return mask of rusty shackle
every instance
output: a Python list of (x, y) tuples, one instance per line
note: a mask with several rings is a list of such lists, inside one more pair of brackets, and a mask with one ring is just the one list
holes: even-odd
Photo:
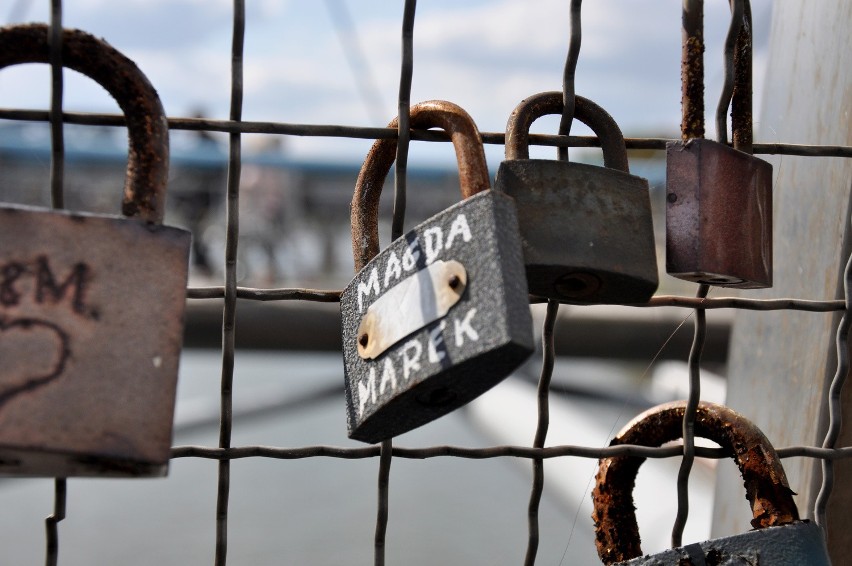
[[(752, 526), (758, 528), (787, 524), (799, 519), (798, 512), (779, 457), (765, 435), (752, 423), (731, 409), (711, 403), (703, 402), (698, 405), (695, 424), (695, 435), (715, 442), (733, 456), (744, 480), (746, 495), (753, 513)], [(645, 458), (632, 456), (618, 456), (601, 459), (592, 496), (594, 506), (593, 515), (598, 553), (604, 564), (611, 564), (642, 556), (632, 492), (638, 470)], [(631, 444), (656, 447), (682, 437), (682, 424), (686, 405), (686, 401), (677, 401), (655, 407), (636, 417), (613, 439), (610, 445)]]
[[(462, 198), (465, 199), (479, 192), (490, 189), (490, 181), (484, 152), (479, 132), (473, 120), (465, 110), (453, 103), (439, 100), (430, 100), (413, 105), (410, 109), (410, 127), (425, 129), (439, 126), (450, 134), (458, 162)], [(395, 159), (397, 144), (397, 139), (380, 139), (373, 144), (362, 166), (356, 184), (351, 207), (352, 242), (356, 274), (379, 252), (378, 219), (379, 198), (387, 175)], [(399, 122), (396, 117), (388, 124), (388, 128), (396, 128)]]
[[(537, 94), (523, 100), (513, 111), (507, 123), (505, 149), (506, 160), (529, 159), (529, 130), (534, 121), (543, 116), (553, 114), (563, 114), (563, 93), (554, 91)], [(588, 99), (581, 96), (575, 96), (575, 105), (574, 118), (589, 126), (599, 138), (604, 156), (604, 163), (606, 167), (629, 173), (629, 168), (623, 134), (614, 119), (600, 106)]]
[[(130, 60), (104, 41), (79, 30), (65, 29), (62, 35), (62, 65), (79, 72), (98, 82), (116, 101), (124, 114), (128, 130), (129, 148), (122, 212), (126, 217), (137, 217), (147, 222), (162, 223), (164, 211), (169, 155), (167, 120), (157, 92), (139, 68)], [(0, 28), (0, 69), (17, 64), (32, 63), (50, 63), (49, 28), (43, 24), (26, 24)]]

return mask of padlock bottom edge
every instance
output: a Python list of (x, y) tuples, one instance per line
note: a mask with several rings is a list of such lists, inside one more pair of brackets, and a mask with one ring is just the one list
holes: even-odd
[(110, 457), (105, 455), (89, 455), (19, 448), (2, 448), (0, 452), (0, 476), (29, 477), (109, 477), (113, 478), (132, 477), (167, 477), (169, 461), (157, 462)]
[(348, 436), (353, 439), (372, 444), (403, 434), (439, 418), (470, 402), (501, 382), (522, 364), (535, 350), (526, 345), (512, 342), (484, 357), (475, 358), (459, 364), (438, 377), (434, 376), (402, 392), (366, 418), (350, 427)]

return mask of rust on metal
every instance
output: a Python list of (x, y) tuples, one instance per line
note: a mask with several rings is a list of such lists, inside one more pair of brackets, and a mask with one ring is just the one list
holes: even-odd
[(704, 73), (703, 56), (705, 48), (703, 33), (703, 0), (686, 0), (683, 5), (682, 20), (682, 61), (681, 65), (682, 109), (681, 136), (683, 140), (704, 137)]
[(693, 282), (746, 289), (771, 287), (773, 282), (772, 207), (772, 166), (767, 162), (719, 143), (703, 139), (695, 139), (684, 142), (669, 143), (666, 156), (666, 227), (666, 270), (670, 275)]
[[(473, 120), (465, 110), (449, 101), (431, 100), (413, 105), (410, 110), (410, 124), (412, 128), (428, 129), (434, 127), (440, 127), (449, 133), (457, 156), (462, 200), (480, 192), (491, 188), (484, 150), (480, 140), (480, 134)], [(396, 157), (397, 139), (382, 139), (374, 142), (362, 166), (357, 180), (351, 205), (352, 243), (356, 274), (379, 252), (378, 219), (379, 199), (388, 173)], [(389, 128), (397, 128), (397, 117), (388, 124)]]
[[(695, 435), (717, 443), (734, 458), (743, 478), (747, 499), (753, 511), (752, 527), (759, 528), (792, 523), (800, 518), (781, 462), (771, 443), (753, 423), (729, 408), (703, 401), (698, 406), (695, 425)], [(639, 468), (644, 461), (641, 457), (618, 456), (601, 459), (592, 496), (594, 506), (593, 517), (596, 533), (596, 543), (599, 556), (606, 565), (642, 556), (642, 552), (632, 493)], [(634, 419), (613, 440), (610, 445), (630, 444), (657, 447), (681, 437), (686, 401), (677, 401), (652, 408)]]
[[(122, 211), (125, 216), (138, 217), (149, 222), (161, 223), (164, 214), (166, 183), (168, 178), (168, 124), (160, 100), (153, 86), (133, 62), (104, 41), (79, 30), (64, 30), (62, 41), (62, 65), (90, 77), (106, 89), (124, 112), (129, 135), (129, 156)], [(27, 63), (49, 63), (48, 26), (41, 24), (28, 24), (0, 28), (0, 69), (13, 65)]]
[(731, 121), (733, 147), (746, 153), (753, 153), (752, 59), (752, 25), (750, 5), (748, 0), (743, 0), (743, 23), (738, 36), (734, 53), (734, 88), (732, 98)]
[(501, 163), (495, 182), (495, 190), (504, 192), (515, 200), (522, 241), (528, 286), (531, 294), (562, 302), (591, 303), (643, 303), (657, 290), (658, 278), (648, 180), (629, 174), (627, 154), (622, 133), (616, 122), (604, 109), (586, 98), (575, 96), (574, 118), (588, 125), (597, 136), (602, 148), (605, 167), (551, 160), (529, 159), (529, 128), (535, 120), (547, 114), (561, 114), (563, 109), (563, 93), (553, 91), (536, 94), (524, 100), (514, 109), (507, 124), (506, 143), (506, 160)]
[[(529, 130), (535, 120), (546, 115), (564, 113), (563, 93), (556, 91), (538, 93), (527, 98), (517, 105), (510, 116), (507, 124), (505, 154), (507, 160), (529, 159)], [(575, 96), (574, 118), (589, 126), (598, 135), (604, 154), (604, 165), (609, 168), (629, 173), (629, 167), (626, 154), (623, 134), (614, 119), (602, 108), (590, 100), (581, 96)]]

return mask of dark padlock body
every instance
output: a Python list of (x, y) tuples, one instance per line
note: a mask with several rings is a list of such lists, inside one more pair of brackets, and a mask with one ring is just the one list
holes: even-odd
[(807, 521), (800, 521), (785, 525), (768, 527), (733, 536), (716, 539), (668, 550), (657, 554), (649, 555), (618, 563), (627, 566), (678, 566), (682, 564), (722, 564), (730, 566), (772, 565), (829, 566), (830, 562), (824, 536), (820, 528), (814, 523)]
[(772, 167), (769, 163), (719, 143), (701, 138), (682, 142), (672, 142), (667, 145), (666, 266), (668, 274), (688, 281), (735, 288), (767, 288), (772, 286)]
[(0, 208), (0, 429), (0, 473), (42, 476), (165, 476), (170, 452), (179, 353), (181, 348), (190, 234), (186, 231), (126, 218), (6, 206)]
[[(509, 197), (487, 189), (462, 201), (423, 222), (377, 255), (359, 272), (342, 293), (341, 305), (348, 429), (350, 438), (372, 443), (401, 434), (437, 418), (465, 404), (495, 385), (523, 362), (534, 350), (531, 317), (514, 205)], [(362, 359), (357, 350), (358, 328), (368, 308), (403, 279), (423, 272), (427, 266), (437, 260), (454, 260), (463, 265), (467, 275), (467, 283), (461, 298), (443, 317), (404, 337), (374, 359)]]
[(657, 289), (658, 279), (648, 183), (645, 179), (618, 170), (562, 161), (531, 159), (504, 160), (498, 171), (494, 188), (512, 197), (516, 203), (530, 293), (573, 303), (637, 303), (647, 301)]

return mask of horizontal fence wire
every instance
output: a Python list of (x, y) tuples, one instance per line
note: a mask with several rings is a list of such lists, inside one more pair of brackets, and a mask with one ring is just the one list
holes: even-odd
[[(398, 106), (400, 114), (399, 128), (389, 128), (242, 120), (243, 75), (243, 47), (245, 39), (245, 1), (234, 0), (231, 59), (230, 112), (228, 120), (168, 117), (169, 130), (229, 133), (224, 285), (187, 288), (188, 300), (223, 300), (219, 446), (173, 446), (171, 459), (192, 458), (218, 460), (215, 565), (226, 565), (230, 486), (230, 461), (248, 458), (291, 460), (309, 458), (380, 459), (374, 563), (384, 564), (385, 537), (388, 525), (390, 465), (393, 458), (421, 460), (446, 457), (470, 459), (515, 458), (532, 461), (533, 479), (528, 509), (529, 533), (526, 564), (534, 564), (538, 540), (538, 508), (541, 499), (545, 459), (572, 457), (598, 459), (617, 455), (652, 459), (684, 457), (678, 482), (679, 514), (672, 532), (672, 543), (678, 545), (688, 510), (685, 488), (693, 458), (726, 459), (731, 455), (722, 449), (695, 446), (689, 429), (699, 397), (699, 360), (706, 327), (705, 310), (717, 309), (768, 311), (784, 310), (819, 313), (845, 312), (836, 337), (839, 365), (830, 392), (831, 421), (823, 446), (795, 446), (776, 448), (780, 458), (804, 457), (821, 460), (826, 479), (816, 509), (817, 519), (822, 525), (827, 498), (830, 493), (834, 460), (852, 458), (852, 447), (834, 447), (839, 429), (839, 396), (848, 368), (846, 345), (849, 324), (850, 276), (852, 257), (845, 273), (845, 300), (755, 299), (736, 297), (706, 297), (707, 286), (701, 286), (697, 297), (655, 296), (646, 303), (626, 305), (638, 308), (677, 307), (695, 310), (695, 338), (690, 355), (690, 398), (684, 421), (684, 445), (653, 447), (627, 444), (603, 447), (568, 445), (544, 447), (548, 425), (549, 382), (554, 363), (553, 332), (559, 304), (549, 301), (543, 331), (543, 359), (538, 391), (538, 424), (532, 446), (496, 446), (476, 448), (454, 446), (402, 447), (387, 441), (379, 445), (352, 448), (319, 445), (294, 447), (258, 446), (232, 446), (235, 328), (238, 300), (272, 301), (340, 302), (340, 289), (279, 288), (260, 289), (237, 286), (237, 254), (239, 239), (241, 136), (247, 134), (399, 140), (394, 213), (394, 237), (401, 234), (405, 207), (406, 159), (409, 140), (447, 142), (450, 138), (446, 132), (407, 129), (407, 119), (413, 67), (412, 41), (416, 1), (406, 0), (403, 19), (401, 76)], [(64, 124), (124, 127), (125, 117), (119, 114), (68, 112), (62, 110), (61, 1), (52, 0), (50, 61), (52, 73), (51, 109), (47, 111), (0, 108), (0, 119), (49, 123), (51, 130), (51, 182), (53, 207), (63, 207)], [(852, 146), (756, 143), (749, 148), (756, 154), (852, 158)], [(46, 564), (57, 564), (59, 554), (58, 523), (66, 516), (66, 480), (59, 478), (55, 480), (53, 514), (46, 519)], [(689, 77), (696, 84), (683, 84), (684, 137), (702, 137), (704, 125), (686, 116), (703, 115), (703, 103), (694, 93), (704, 82), (693, 73)], [(597, 136), (569, 136), (570, 127), (560, 127), (561, 135), (529, 134), (529, 144), (560, 148), (560, 157), (571, 147), (601, 147)], [(627, 149), (665, 151), (667, 144), (680, 140), (664, 138), (625, 138)], [(684, 10), (685, 35), (703, 50), (702, 19)], [(506, 138), (503, 132), (481, 132), (482, 143), (504, 145)], [(702, 61), (685, 47), (684, 65), (697, 66)], [(572, 80), (565, 80), (564, 91), (573, 93)], [(687, 0), (683, 6), (701, 6), (700, 0)], [(575, 48), (579, 51), (579, 23), (577, 19)], [(530, 303), (546, 302), (542, 298), (530, 296)]]
[[(655, 459), (681, 456), (684, 449), (680, 446), (652, 447), (624, 444), (610, 447), (595, 447), (572, 445), (563, 445), (541, 448), (503, 445), (484, 448), (477, 448), (454, 446), (433, 446), (421, 448), (393, 447), (392, 452), (394, 457), (419, 460), (446, 457), (452, 457), (476, 460), (509, 457), (535, 460), (565, 457), (578, 457), (596, 459), (618, 456), (632, 456)], [(285, 460), (294, 460), (317, 457), (324, 457), (351, 460), (380, 457), (381, 449), (379, 445), (353, 448), (317, 445), (291, 448), (268, 446), (243, 446), (226, 449), (202, 446), (174, 446), (170, 457), (174, 459), (193, 457), (218, 460), (260, 457)], [(830, 461), (852, 458), (852, 447), (832, 448), (823, 448), (812, 446), (792, 446), (775, 449), (780, 458), (805, 457)], [(720, 449), (695, 446), (696, 457), (712, 459), (730, 458), (731, 454)]]
[[(367, 127), (340, 125), (295, 124), (278, 122), (218, 120), (169, 117), (168, 122), (170, 130), (179, 130), (250, 134), (272, 134), (311, 137), (332, 137), (375, 140), (398, 138), (398, 130), (391, 128)], [(753, 154), (802, 156), (809, 157), (852, 157), (852, 146), (836, 145), (819, 145), (776, 143), (754, 143)], [(553, 147), (601, 147), (600, 142), (596, 136), (565, 136), (530, 133), (529, 138), (530, 145)], [(63, 112), (64, 123), (82, 125), (123, 127), (126, 121), (122, 115), (72, 112)], [(0, 108), (0, 119), (40, 122), (49, 122), (49, 113), (44, 111)], [(637, 138), (625, 137), (626, 149), (643, 150), (665, 150), (668, 143), (681, 141), (673, 138)], [(445, 142), (450, 140), (448, 135), (441, 131), (413, 129), (410, 134), (412, 140), (435, 142)], [(482, 143), (496, 145), (505, 145), (505, 132), (480, 132)]]

